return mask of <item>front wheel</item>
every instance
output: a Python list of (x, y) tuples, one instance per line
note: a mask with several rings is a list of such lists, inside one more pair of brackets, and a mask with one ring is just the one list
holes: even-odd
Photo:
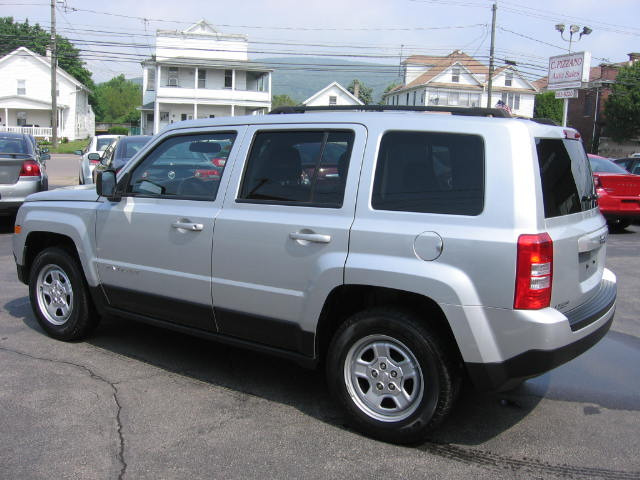
[(91, 332), (98, 322), (98, 318), (93, 309), (86, 282), (76, 260), (66, 251), (60, 248), (52, 247), (44, 250), (37, 255), (31, 268), (29, 280), (29, 292), (32, 308), (39, 324), (50, 336), (60, 340), (70, 341), (83, 338)]
[(424, 439), (430, 430), (442, 421), (450, 412), (458, 390), (460, 379), (449, 344), (436, 330), (425, 325), (411, 313), (392, 309), (375, 308), (355, 315), (346, 321), (337, 331), (329, 347), (327, 363), (327, 374), (329, 386), (355, 427), (373, 437), (396, 443), (413, 443)]

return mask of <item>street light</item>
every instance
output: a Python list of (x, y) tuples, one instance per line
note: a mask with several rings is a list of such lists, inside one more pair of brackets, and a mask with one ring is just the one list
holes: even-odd
[[(569, 37), (568, 41), (564, 36), (566, 28), (565, 24), (560, 23), (555, 25), (555, 29), (559, 32), (563, 40), (569, 42), (569, 47), (568, 52), (571, 53), (572, 44), (573, 40), (573, 35), (580, 32), (579, 36), (576, 41), (579, 41), (584, 35), (588, 35), (592, 33), (592, 29), (589, 27), (583, 25), (582, 30), (580, 33), (581, 26), (573, 24), (569, 26)], [(562, 126), (567, 126), (567, 120), (569, 100), (568, 98), (564, 98)]]
[(565, 28), (566, 30), (565, 24), (556, 24), (555, 29), (560, 33), (562, 40), (569, 42), (569, 53), (571, 53), (572, 44), (573, 40), (573, 35), (580, 32), (577, 42), (581, 39), (583, 35), (588, 35), (592, 33), (592, 29), (587, 26), (583, 26), (581, 33), (580, 31), (581, 27), (574, 24), (569, 26), (569, 39), (567, 40), (564, 36)]

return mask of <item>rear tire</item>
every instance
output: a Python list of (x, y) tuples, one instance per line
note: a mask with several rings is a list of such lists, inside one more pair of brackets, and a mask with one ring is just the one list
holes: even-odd
[(330, 389), (355, 427), (366, 434), (385, 441), (403, 444), (421, 442), (432, 429), (446, 418), (452, 407), (459, 388), (461, 377), (455, 363), (450, 343), (435, 330), (423, 324), (413, 313), (389, 308), (375, 308), (354, 315), (339, 327), (330, 345), (327, 356), (327, 376)]
[(87, 336), (98, 324), (99, 318), (94, 310), (83, 274), (75, 258), (66, 251), (57, 247), (52, 247), (44, 250), (36, 256), (31, 269), (29, 279), (29, 292), (32, 308), (39, 324), (50, 336), (59, 340), (68, 341), (78, 340)]
[(615, 231), (621, 231), (625, 229), (630, 226), (631, 222), (629, 219), (618, 218), (608, 222), (608, 223), (610, 230)]

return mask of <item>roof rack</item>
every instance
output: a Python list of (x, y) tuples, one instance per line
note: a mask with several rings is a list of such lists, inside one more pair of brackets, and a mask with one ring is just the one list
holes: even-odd
[(422, 106), (386, 105), (357, 105), (353, 106), (347, 105), (319, 106), (302, 106), (288, 106), (278, 107), (269, 112), (269, 114), (293, 114), (320, 111), (372, 111), (376, 112), (391, 111), (433, 112), (449, 113), (453, 115), (511, 118), (511, 114), (505, 110), (496, 108), (466, 107)]

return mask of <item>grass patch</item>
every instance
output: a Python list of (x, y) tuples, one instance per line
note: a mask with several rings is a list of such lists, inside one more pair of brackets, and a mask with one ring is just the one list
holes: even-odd
[(53, 149), (51, 145), (43, 145), (44, 147), (49, 148), (50, 153), (56, 153), (73, 154), (77, 150), (83, 150), (88, 143), (88, 139), (82, 139), (80, 140), (70, 141), (67, 143), (59, 143), (57, 148)]

